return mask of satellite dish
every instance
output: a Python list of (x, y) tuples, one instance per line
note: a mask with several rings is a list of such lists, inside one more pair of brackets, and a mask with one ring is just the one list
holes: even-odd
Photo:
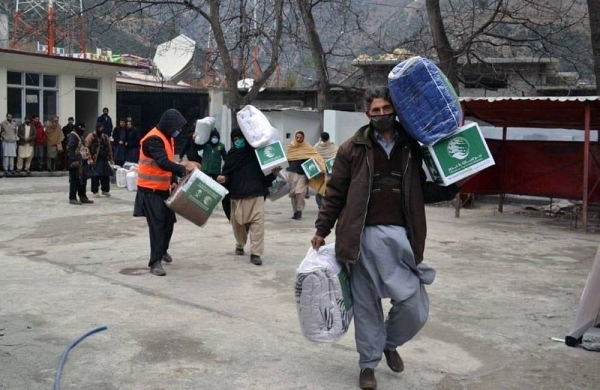
[(153, 61), (156, 65), (163, 76), (165, 81), (172, 81), (176, 83), (180, 81), (192, 65), (192, 60), (194, 55), (196, 42), (190, 38), (182, 34), (167, 42), (158, 45)]
[[(239, 80), (237, 84), (238, 89), (241, 90), (247, 90), (251, 89), (254, 83), (254, 80), (250, 78), (244, 78), (246, 79)], [(261, 92), (265, 90), (264, 86), (259, 89), (259, 92)]]

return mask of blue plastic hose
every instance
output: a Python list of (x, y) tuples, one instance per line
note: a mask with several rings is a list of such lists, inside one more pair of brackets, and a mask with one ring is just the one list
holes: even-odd
[(68, 355), (71, 349), (75, 347), (79, 343), (90, 335), (106, 330), (108, 326), (103, 325), (84, 334), (70, 343), (65, 350), (62, 355), (59, 361), (55, 378), (54, 386), (54, 390), (60, 390), (60, 386), (62, 371)]

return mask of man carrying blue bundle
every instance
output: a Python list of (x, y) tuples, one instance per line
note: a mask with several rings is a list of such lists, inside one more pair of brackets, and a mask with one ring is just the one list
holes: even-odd
[[(378, 87), (365, 93), (366, 114), (371, 123), (360, 128), (353, 137), (339, 147), (332, 176), (328, 183), (325, 197), (316, 222), (316, 233), (311, 242), (315, 250), (322, 246), (336, 223), (336, 257), (338, 261), (349, 264), (351, 273), (351, 289), (354, 305), (355, 336), (360, 368), (359, 385), (361, 389), (373, 389), (377, 387), (374, 370), (384, 354), (388, 365), (395, 372), (403, 372), (404, 364), (396, 349), (414, 337), (424, 325), (428, 317), (429, 303), (424, 285), (433, 283), (436, 271), (422, 264), (426, 233), (425, 204), (449, 200), (459, 191), (456, 185), (442, 187), (426, 181), (418, 142), (408, 135), (397, 121), (388, 87)], [(391, 298), (392, 307), (384, 321), (381, 298)]]

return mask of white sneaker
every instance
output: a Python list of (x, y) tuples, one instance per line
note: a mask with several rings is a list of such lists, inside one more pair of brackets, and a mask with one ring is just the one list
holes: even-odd
[(101, 197), (99, 193), (94, 193), (93, 196), (95, 198), (100, 198)]

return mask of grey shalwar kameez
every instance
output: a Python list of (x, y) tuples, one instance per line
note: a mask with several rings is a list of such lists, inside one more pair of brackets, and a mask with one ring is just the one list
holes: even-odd
[[(351, 267), (351, 287), (354, 305), (355, 339), (360, 358), (359, 362), (360, 368), (375, 368), (381, 359), (384, 348), (394, 350), (414, 337), (423, 327), (428, 317), (429, 307), (429, 300), (424, 286), (432, 283), (435, 277), (435, 270), (423, 264), (417, 265), (404, 227), (387, 225), (365, 226), (361, 242), (361, 252), (359, 261)], [(381, 298), (391, 298), (392, 306), (384, 323)]]
[[(360, 357), (359, 364), (361, 369), (376, 367), (381, 359), (384, 349), (394, 350), (413, 338), (423, 327), (428, 317), (429, 309), (429, 301), (424, 285), (432, 283), (435, 277), (435, 270), (423, 264), (417, 266), (405, 227), (392, 225), (364, 226), (361, 240), (359, 261), (351, 267), (351, 288), (354, 302), (355, 340)], [(388, 141), (375, 131), (375, 137), (389, 157), (398, 138), (398, 132)], [(391, 298), (392, 306), (384, 322), (381, 298)]]

